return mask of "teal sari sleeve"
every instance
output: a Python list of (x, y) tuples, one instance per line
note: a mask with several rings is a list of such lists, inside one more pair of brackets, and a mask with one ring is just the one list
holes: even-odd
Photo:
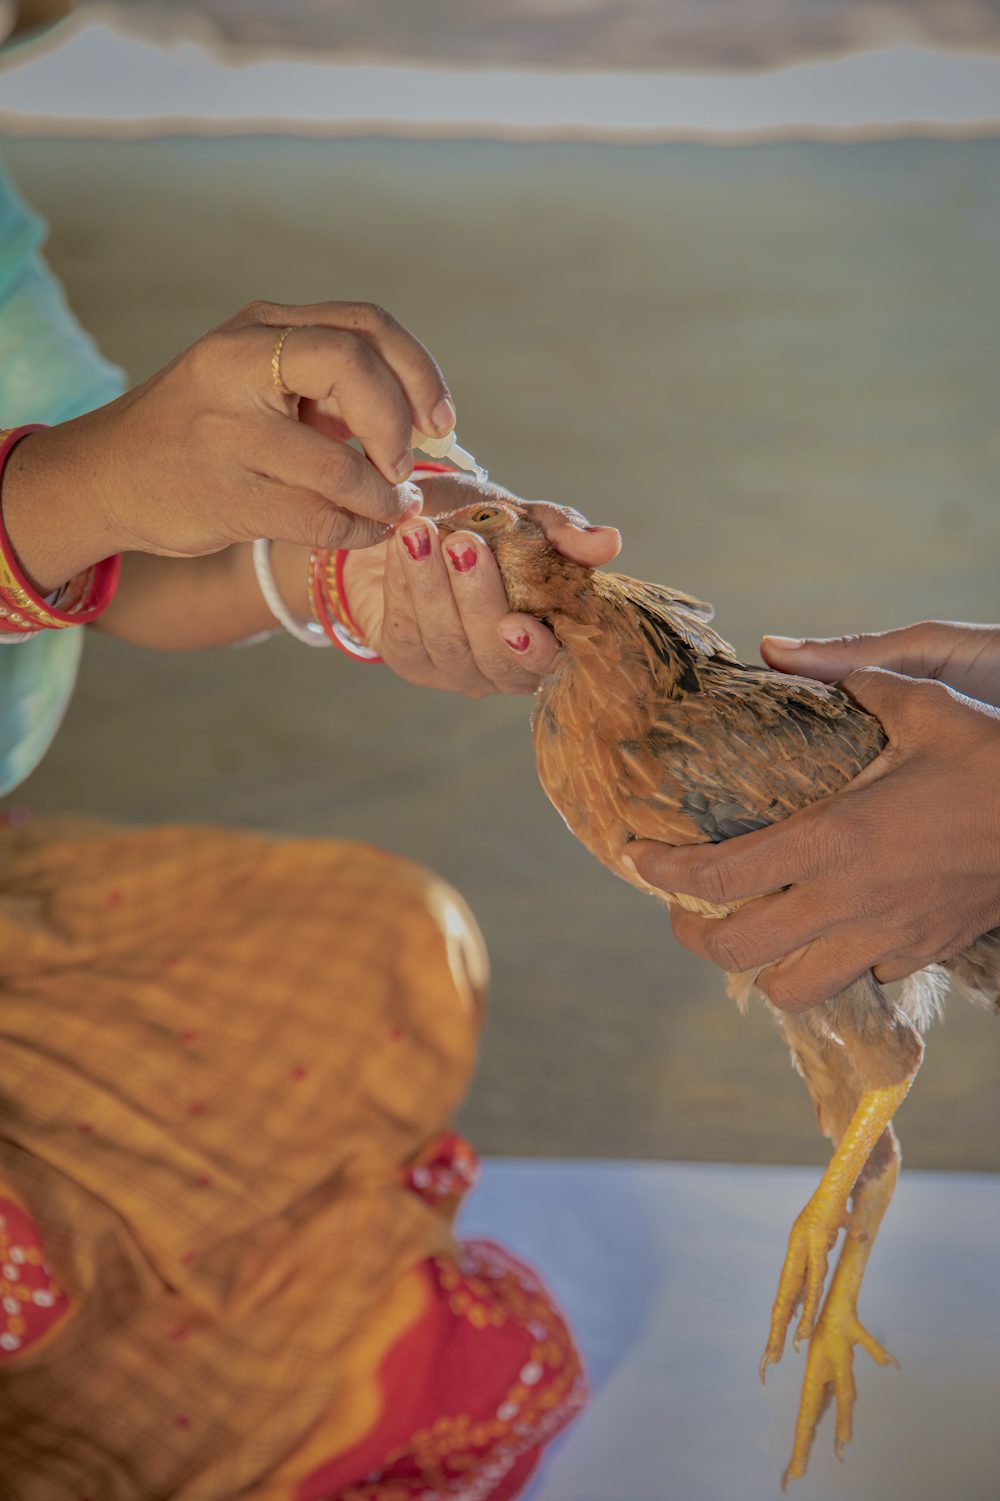
[[(32, 422), (56, 424), (111, 401), (124, 387), (123, 373), (105, 360), (72, 315), (59, 284), (39, 253), (45, 232), (43, 222), (24, 206), (7, 179), (0, 173), (0, 429)], [(65, 713), (74, 685), (82, 648), (83, 629), (70, 628), (0, 645), (0, 796), (10, 792), (31, 773), (47, 750)]]

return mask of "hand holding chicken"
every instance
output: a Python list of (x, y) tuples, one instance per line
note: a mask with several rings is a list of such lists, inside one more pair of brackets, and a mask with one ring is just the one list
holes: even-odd
[[(511, 612), (500, 573), (488, 546), (473, 530), (441, 537), (432, 518), (435, 512), (469, 503), (487, 504), (507, 493), (465, 476), (451, 474), (421, 479), (424, 513), (401, 526), (385, 543), (349, 554), (345, 578), (352, 610), (368, 641), (398, 675), (413, 683), (478, 697), (495, 692), (532, 694), (555, 661), (559, 645), (551, 631), (532, 615)], [(597, 567), (611, 560), (621, 548), (620, 536), (613, 527), (591, 527), (578, 512), (545, 502), (525, 503), (529, 515), (559, 553), (582, 566)]]
[[(723, 849), (669, 849), (661, 845), (639, 845), (631, 854), (644, 878), (657, 887), (746, 906), (718, 921), (677, 910), (672, 917), (675, 934), (689, 949), (730, 969), (757, 970), (757, 986), (778, 1006), (791, 1012), (816, 1004), (870, 970), (886, 984), (965, 950), (978, 935), (1000, 924), (1000, 711), (993, 705), (967, 698), (941, 681), (919, 680), (879, 667), (847, 668), (843, 686), (853, 699), (879, 719), (889, 739), (883, 751), (843, 791)], [(764, 654), (776, 665), (798, 663), (795, 653), (767, 647)]]

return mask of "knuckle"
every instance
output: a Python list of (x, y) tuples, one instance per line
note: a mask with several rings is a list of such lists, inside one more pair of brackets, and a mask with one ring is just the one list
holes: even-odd
[(857, 697), (862, 694), (875, 690), (887, 680), (888, 676), (887, 671), (881, 667), (873, 664), (868, 664), (854, 669), (843, 681), (844, 688), (853, 696)]
[(913, 681), (909, 696), (911, 704), (918, 708), (936, 705), (949, 695), (949, 690), (945, 684), (928, 679), (918, 679)]
[[(188, 422), (188, 440), (197, 444), (199, 448), (213, 446), (217, 450), (228, 437), (229, 420), (228, 413), (222, 413), (212, 406), (198, 405), (190, 415)], [(206, 351), (196, 346), (191, 352), (193, 361), (196, 366), (205, 359)], [(202, 345), (208, 341), (199, 341)]]
[(242, 307), (237, 315), (244, 325), (249, 324), (259, 324), (272, 325), (281, 320), (283, 310), (280, 305), (263, 299), (253, 299)]
[(385, 529), (382, 525), (363, 516), (346, 515), (344, 519), (344, 524), (346, 529), (344, 539), (336, 545), (358, 553), (363, 553), (384, 541)]
[(560, 506), (556, 508), (561, 514), (560, 520), (567, 525), (580, 529), (584, 529), (590, 525), (587, 517), (580, 511), (574, 507), (568, 506)]
[(925, 724), (928, 719), (936, 718), (954, 697), (953, 692), (944, 682), (920, 679), (913, 682), (902, 703), (902, 712), (910, 726), (917, 728)]
[(331, 507), (320, 502), (301, 514), (300, 522), (303, 535), (309, 546), (321, 548), (340, 548), (350, 539), (351, 525), (351, 518)]
[(794, 1013), (810, 1009), (828, 999), (831, 993), (830, 987), (816, 980), (791, 972), (762, 976), (757, 983), (770, 1002), (781, 1010)]
[(932, 961), (939, 947), (928, 932), (926, 924), (916, 917), (908, 915), (897, 927), (897, 945), (898, 949), (916, 957), (923, 963)]
[(827, 820), (824, 827), (815, 833), (816, 870), (853, 871), (866, 853), (867, 840), (862, 822), (857, 816), (844, 816), (842, 811), (840, 818)]
[(231, 362), (235, 354), (238, 358), (240, 334), (238, 327), (231, 324), (222, 326), (204, 335), (188, 348), (181, 361), (186, 376), (196, 381), (207, 380), (214, 381), (224, 363)]
[(473, 656), (469, 643), (461, 637), (451, 634), (442, 636), (435, 641), (434, 656), (442, 668), (451, 673), (461, 672), (475, 667)]
[(315, 483), (321, 494), (343, 496), (354, 496), (361, 490), (362, 480), (360, 465), (352, 462), (351, 451), (341, 444), (331, 442), (324, 453), (317, 461), (315, 472)]
[(389, 311), (379, 303), (366, 302), (359, 305), (365, 326), (379, 332), (389, 331), (398, 327), (397, 321)]
[(687, 888), (691, 894), (718, 905), (723, 905), (727, 902), (731, 881), (731, 866), (729, 860), (722, 858), (707, 862), (700, 871), (694, 872)]
[(369, 376), (378, 366), (378, 357), (363, 336), (350, 330), (329, 330), (326, 336), (337, 363), (348, 378), (363, 378)]
[(727, 919), (707, 921), (705, 927), (705, 948), (711, 959), (729, 972), (739, 973), (751, 967), (749, 946), (745, 935), (731, 925)]
[(944, 623), (933, 620), (920, 620), (889, 634), (895, 636), (897, 640), (906, 640), (917, 646), (934, 640), (942, 630)]
[(538, 522), (546, 524), (550, 527), (573, 526), (586, 526), (588, 522), (581, 512), (570, 506), (550, 501), (536, 501), (529, 503), (530, 512)]

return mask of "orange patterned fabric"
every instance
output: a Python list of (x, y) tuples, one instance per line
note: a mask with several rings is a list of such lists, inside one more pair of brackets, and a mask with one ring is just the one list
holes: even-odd
[(566, 1328), (537, 1277), (497, 1247), (455, 1243), (450, 1220), (477, 1171), (472, 1150), (445, 1130), (472, 1068), (486, 969), (479, 932), (456, 893), (421, 868), (360, 845), (186, 828), (139, 831), (43, 820), (0, 830), (0, 1492), (21, 1501), (438, 1501), (507, 1501), (522, 1488), (546, 1439), (567, 1421), (584, 1396), (579, 1362)]

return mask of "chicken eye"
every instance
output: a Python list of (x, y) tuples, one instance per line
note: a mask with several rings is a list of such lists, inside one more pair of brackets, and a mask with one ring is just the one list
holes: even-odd
[(499, 510), (495, 508), (481, 508), (470, 515), (469, 520), (470, 524), (485, 524), (497, 518), (500, 514)]

